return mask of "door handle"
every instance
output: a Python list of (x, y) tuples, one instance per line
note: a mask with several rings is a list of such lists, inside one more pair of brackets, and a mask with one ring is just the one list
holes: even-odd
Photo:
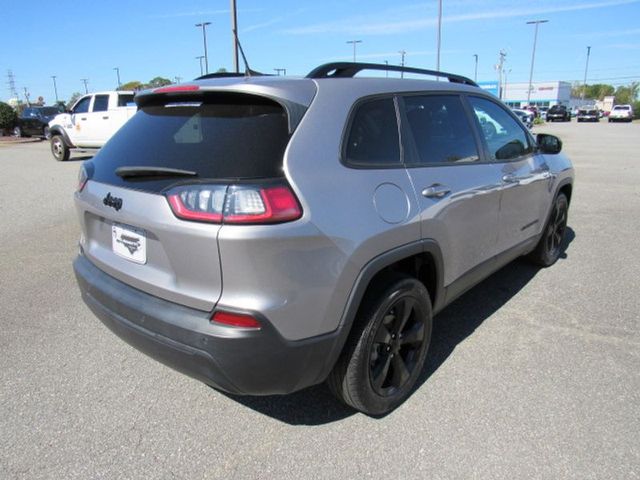
[(439, 184), (434, 184), (430, 186), (423, 189), (421, 193), (424, 197), (429, 198), (441, 198), (445, 196), (451, 192), (451, 190), (449, 187)]
[(108, 117), (110, 116), (103, 116), (102, 119), (106, 119), (105, 120), (110, 118)]
[(81, 117), (80, 120), (85, 121), (87, 120), (87, 117)]

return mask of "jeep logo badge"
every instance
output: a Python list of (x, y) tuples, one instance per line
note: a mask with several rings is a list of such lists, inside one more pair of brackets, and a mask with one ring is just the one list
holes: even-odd
[(106, 206), (112, 207), (117, 211), (119, 211), (122, 207), (122, 200), (123, 199), (112, 196), (109, 191), (103, 200), (103, 204)]

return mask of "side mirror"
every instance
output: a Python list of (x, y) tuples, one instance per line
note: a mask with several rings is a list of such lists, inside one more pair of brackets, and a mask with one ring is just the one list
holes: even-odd
[(562, 149), (562, 141), (557, 137), (553, 135), (545, 134), (538, 134), (536, 139), (538, 148), (542, 153), (551, 154), (555, 154), (559, 153)]

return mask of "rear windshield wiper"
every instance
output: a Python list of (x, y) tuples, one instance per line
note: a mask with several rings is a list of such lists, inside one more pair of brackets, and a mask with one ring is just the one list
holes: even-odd
[(186, 170), (170, 168), (149, 166), (129, 166), (127, 167), (118, 167), (115, 171), (116, 175), (122, 178), (143, 177), (167, 177), (190, 176), (198, 176), (197, 172)]

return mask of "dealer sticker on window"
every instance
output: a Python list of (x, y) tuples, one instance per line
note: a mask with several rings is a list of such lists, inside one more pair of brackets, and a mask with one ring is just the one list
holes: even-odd
[(130, 261), (141, 264), (145, 264), (147, 260), (146, 251), (146, 235), (144, 230), (134, 228), (134, 227), (117, 224), (112, 224), (112, 248), (114, 253)]

